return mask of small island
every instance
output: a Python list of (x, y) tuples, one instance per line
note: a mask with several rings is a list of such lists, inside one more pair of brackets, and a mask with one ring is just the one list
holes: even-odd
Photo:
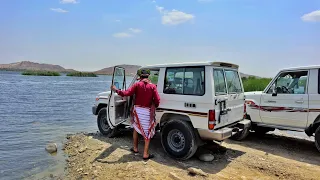
[(67, 76), (82, 77), (96, 77), (98, 76), (94, 73), (90, 72), (71, 72), (67, 74)]
[(60, 76), (60, 73), (58, 72), (52, 71), (48, 71), (32, 70), (26, 70), (28, 71), (24, 71), (23, 70), (22, 75), (35, 76)]

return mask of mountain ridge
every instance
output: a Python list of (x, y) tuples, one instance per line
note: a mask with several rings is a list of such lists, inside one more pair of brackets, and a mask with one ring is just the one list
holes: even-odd
[[(20, 61), (22, 62), (17, 62), (6, 64), (0, 64), (0, 70), (22, 71), (27, 70), (40, 70), (47, 71), (66, 72), (73, 72), (77, 70), (71, 69), (67, 69), (59, 65), (49, 64), (43, 63), (39, 63), (28, 61)], [(137, 65), (122, 64), (120, 65), (116, 65), (125, 68), (126, 72), (126, 75), (135, 75), (137, 71), (141, 66)], [(112, 75), (115, 66), (111, 66), (111, 67), (102, 68), (102, 69), (95, 71), (90, 71), (92, 72), (99, 75)], [(241, 77), (251, 77), (249, 76), (259, 77), (253, 75), (245, 74), (240, 72)]]

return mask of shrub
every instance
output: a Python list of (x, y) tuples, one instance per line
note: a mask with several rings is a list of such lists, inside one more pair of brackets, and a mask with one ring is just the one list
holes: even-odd
[(250, 78), (243, 77), (242, 80), (245, 92), (252, 91), (263, 91), (270, 82), (273, 79), (269, 78), (264, 78), (248, 77)]
[(66, 75), (68, 76), (83, 77), (97, 77), (97, 75), (93, 73), (89, 72), (71, 72)]
[(60, 73), (59, 72), (51, 71), (38, 71), (32, 70), (28, 70), (23, 72), (22, 71), (22, 75), (26, 75), (37, 76), (60, 76)]

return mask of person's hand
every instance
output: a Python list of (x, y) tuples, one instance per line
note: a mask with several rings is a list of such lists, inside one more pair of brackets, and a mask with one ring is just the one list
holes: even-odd
[(111, 90), (115, 92), (117, 90), (116, 86), (112, 85), (111, 88)]

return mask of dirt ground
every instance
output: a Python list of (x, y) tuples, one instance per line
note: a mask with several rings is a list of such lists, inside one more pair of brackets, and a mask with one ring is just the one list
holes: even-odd
[[(116, 138), (108, 138), (104, 137), (99, 133), (70, 135), (64, 148), (66, 153), (69, 157), (67, 160), (67, 170), (66, 179), (135, 179), (166, 180), (172, 179), (176, 180), (191, 179), (239, 179), (243, 180), (258, 179), (264, 180), (275, 179), (292, 179), (296, 180), (309, 179), (320, 179), (320, 154), (316, 149), (312, 141), (301, 139), (297, 139), (280, 135), (268, 134), (262, 138), (257, 138), (252, 134), (245, 140), (241, 142), (227, 140), (220, 144), (213, 144), (202, 147), (199, 152), (208, 151), (216, 157), (212, 162), (202, 162), (195, 156), (189, 160), (185, 161), (177, 161), (167, 156), (161, 145), (159, 133), (153, 140), (149, 151), (157, 156), (152, 160), (142, 161), (142, 154), (132, 154), (129, 149), (132, 145), (131, 132), (126, 132)], [(197, 175), (190, 175), (187, 169), (191, 167), (200, 169), (205, 173), (205, 176)], [(143, 144), (143, 138), (139, 143), (139, 151), (142, 152)]]

